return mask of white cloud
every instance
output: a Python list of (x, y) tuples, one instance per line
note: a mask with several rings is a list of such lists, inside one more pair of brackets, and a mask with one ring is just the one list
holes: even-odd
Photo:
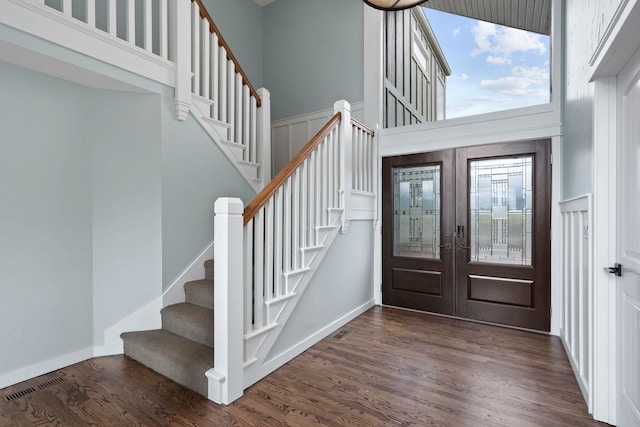
[(514, 66), (511, 75), (492, 80), (482, 80), (480, 87), (497, 92), (505, 96), (520, 97), (548, 97), (549, 93), (548, 84), (549, 74), (548, 70), (537, 67)]
[(450, 77), (456, 80), (468, 80), (469, 78), (469, 77), (466, 73), (462, 73), (462, 74), (458, 76), (459, 75), (453, 75)]
[(458, 27), (453, 30), (452, 35), (454, 39), (457, 38), (460, 33), (461, 29), (462, 28)]
[(511, 64), (511, 59), (507, 57), (501, 56), (494, 56), (488, 55), (490, 56), (487, 56), (486, 60), (489, 64), (498, 65), (502, 65)]
[(497, 65), (510, 64), (512, 54), (519, 52), (529, 52), (540, 55), (545, 54), (547, 50), (542, 40), (540, 35), (513, 28), (505, 27), (490, 23), (478, 21), (476, 26), (472, 28), (476, 47), (472, 52), (472, 56), (476, 56), (482, 54), (488, 54), (487, 58), (487, 62)]

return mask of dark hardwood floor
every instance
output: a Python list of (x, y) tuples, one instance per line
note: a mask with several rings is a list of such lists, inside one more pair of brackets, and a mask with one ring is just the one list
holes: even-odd
[[(590, 417), (559, 339), (555, 337), (387, 308), (375, 307), (249, 389), (241, 399), (226, 407), (219, 406), (163, 377), (124, 356), (95, 358), (10, 387), (0, 391), (0, 426), (50, 425), (69, 426), (154, 426), (159, 425), (208, 426), (297, 426), (316, 425), (341, 426), (605, 426)], [(5, 398), (30, 387), (35, 390), (10, 401)]]

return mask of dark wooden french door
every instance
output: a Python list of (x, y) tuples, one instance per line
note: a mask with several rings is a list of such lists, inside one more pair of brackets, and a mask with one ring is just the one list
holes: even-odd
[(550, 140), (540, 140), (471, 147), (427, 153), (383, 158), (383, 304), (532, 329), (550, 331), (550, 201), (551, 195)]

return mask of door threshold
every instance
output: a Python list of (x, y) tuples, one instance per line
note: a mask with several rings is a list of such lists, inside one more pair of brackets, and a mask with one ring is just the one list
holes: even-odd
[(425, 311), (397, 306), (389, 305), (385, 304), (381, 304), (382, 307), (391, 308), (406, 311), (429, 315), (463, 321), (505, 328), (534, 333), (544, 335), (548, 335), (557, 336), (549, 332), (536, 330), (514, 326), (472, 319), (460, 317), (438, 313)]

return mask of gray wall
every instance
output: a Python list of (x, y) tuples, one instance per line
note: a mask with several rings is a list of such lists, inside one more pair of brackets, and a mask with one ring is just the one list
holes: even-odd
[(374, 234), (371, 221), (351, 221), (348, 234), (339, 234), (304, 292), (267, 358), (267, 361), (292, 347), (356, 308), (373, 299), (373, 260)]
[(254, 0), (202, 0), (215, 23), (253, 85), (257, 89), (263, 86), (263, 57), (262, 53), (263, 23), (263, 9), (256, 4)]
[[(193, 260), (201, 254), (214, 238), (213, 232), (214, 204), (217, 197), (239, 197), (246, 204), (255, 196), (255, 192), (218, 147), (190, 115), (185, 122), (178, 122), (173, 117), (172, 102), (167, 102), (162, 108), (162, 235), (163, 269), (163, 289), (167, 289)], [(173, 100), (168, 89), (164, 100)]]
[(564, 31), (563, 36), (564, 68), (563, 133), (563, 199), (585, 194), (592, 191), (593, 111), (593, 101), (594, 91), (593, 84), (589, 82), (589, 61), (616, 9), (618, 2), (614, 0), (565, 0), (564, 5)]
[(264, 61), (264, 85), (271, 91), (272, 109), (272, 121), (297, 115), (331, 108), (336, 100), (345, 99), (352, 103), (364, 100), (363, 78), (364, 74), (364, 31), (363, 4), (362, 0), (277, 0), (264, 9)]
[(93, 292), (95, 345), (103, 344), (103, 334), (105, 330), (160, 295), (162, 275), (161, 194), (161, 158), (160, 97), (156, 95), (144, 95), (113, 91), (93, 90), (91, 96), (87, 134), (92, 147), (93, 253)]
[(0, 324), (0, 374), (44, 360), (92, 347), (92, 224), (90, 146), (86, 142), (83, 124), (89, 90), (8, 64), (0, 61), (0, 92), (4, 101), (0, 107)]

